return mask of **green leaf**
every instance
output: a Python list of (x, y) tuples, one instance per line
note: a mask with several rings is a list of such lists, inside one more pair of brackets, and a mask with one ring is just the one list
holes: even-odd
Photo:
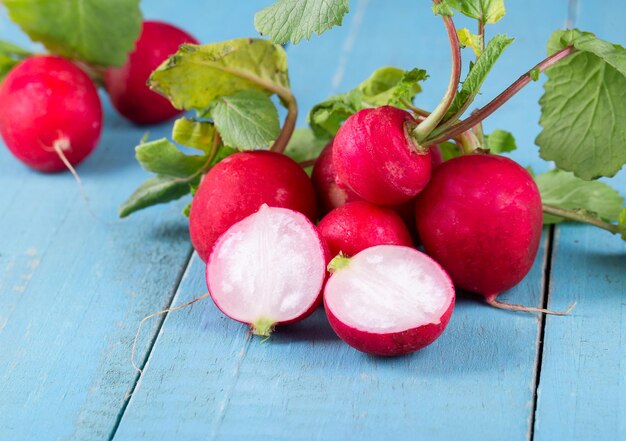
[(0, 82), (13, 67), (18, 64), (18, 63), (32, 54), (24, 49), (18, 46), (0, 39)]
[(444, 0), (444, 3), (449, 7), (453, 8), (467, 16), (482, 21), (487, 24), (492, 24), (498, 22), (505, 14), (504, 0)]
[(462, 156), (463, 154), (462, 150), (457, 144), (452, 142), (447, 141), (439, 144), (439, 148), (441, 152), (442, 156), (444, 162), (455, 157)]
[(209, 153), (213, 145), (215, 134), (215, 127), (212, 123), (205, 121), (199, 121), (192, 119), (183, 117), (176, 120), (173, 127), (172, 136), (173, 139), (176, 143)]
[(539, 123), (544, 128), (535, 141), (540, 147), (541, 158), (555, 162), (558, 168), (572, 172), (578, 177), (588, 180), (603, 176), (614, 176), (626, 161), (626, 78), (615, 68), (593, 53), (581, 51), (568, 56), (546, 71), (548, 79), (544, 86), (544, 93), (539, 102), (543, 111)]
[(463, 28), (457, 31), (457, 35), (460, 43), (462, 47), (470, 47), (474, 52), (477, 58), (481, 55), (482, 51), (480, 36), (476, 34), (472, 34), (467, 28)]
[(239, 92), (230, 96), (224, 96), (217, 99), (211, 112), (215, 125), (225, 144), (240, 150), (253, 150), (269, 146), (277, 137), (280, 131), (280, 125), (276, 108), (268, 96), (260, 92), (251, 90)]
[(621, 227), (622, 227), (624, 231), (622, 235), (622, 239), (625, 240), (626, 240), (626, 206), (620, 213), (618, 222)]
[(177, 53), (164, 62), (151, 76), (149, 82), (150, 87), (170, 99), (177, 109), (195, 109), (201, 114), (205, 114), (216, 98), (227, 96), (246, 90), (256, 90), (270, 95), (276, 93), (281, 96), (290, 95), (286, 55), (283, 48), (265, 40), (242, 38), (219, 43), (204, 45), (182, 45)]
[(323, 149), (328, 143), (330, 141), (330, 137), (317, 137), (313, 131), (309, 128), (296, 128), (286, 148), (285, 153), (297, 162), (301, 162), (317, 158)]
[[(596, 181), (585, 181), (576, 177), (571, 173), (558, 170), (553, 170), (533, 177), (540, 190), (543, 203), (569, 210), (582, 210), (596, 214), (600, 218), (606, 221), (611, 222), (618, 220), (624, 201), (618, 192), (604, 183)], [(556, 216), (545, 214), (544, 219), (544, 224), (551, 224), (563, 221), (563, 219)]]
[(356, 87), (363, 95), (362, 99), (369, 105), (373, 106), (392, 105), (404, 108), (403, 100), (412, 101), (416, 94), (422, 90), (419, 82), (425, 80), (428, 76), (425, 70), (415, 68), (409, 71), (405, 71), (396, 67), (386, 66), (378, 69), (366, 80)]
[(198, 173), (207, 166), (207, 156), (187, 155), (180, 151), (173, 143), (163, 137), (162, 139), (144, 143), (137, 146), (135, 150), (136, 154), (136, 158), (142, 167), (147, 171), (157, 174), (169, 177), (174, 177), (185, 178)]
[(42, 43), (51, 52), (68, 58), (81, 60), (93, 64), (105, 66), (121, 66), (125, 62), (128, 53), (132, 50), (141, 30), (142, 18), (138, 0), (80, 0), (76, 1), (60, 0), (3, 0), (10, 17), (16, 23), (34, 40)]
[(531, 78), (533, 81), (537, 81), (539, 78), (541, 74), (541, 70), (538, 68), (532, 68), (529, 73)]
[(498, 129), (496, 129), (490, 134), (484, 136), (485, 140), (485, 146), (489, 149), (491, 153), (498, 154), (506, 152), (510, 152), (516, 150), (517, 148), (515, 140), (513, 136), (510, 132)]
[(391, 105), (402, 108), (406, 108), (404, 100), (411, 102), (417, 93), (421, 91), (419, 82), (425, 80), (428, 76), (425, 70), (415, 68), (409, 71), (388, 66), (376, 70), (373, 74), (354, 89), (346, 93), (334, 96), (314, 106), (309, 113), (308, 120), (311, 127), (316, 135), (328, 138), (334, 136), (343, 122), (353, 114), (364, 108), (386, 105)]
[(477, 95), (488, 74), (496, 62), (508, 45), (515, 40), (504, 35), (499, 34), (490, 40), (480, 57), (477, 60), (471, 67), (465, 80), (462, 85), (461, 89), (457, 92), (444, 120), (456, 119), (461, 116)]
[(593, 34), (575, 29), (559, 31), (552, 34), (549, 40), (548, 47), (548, 55), (551, 55), (560, 50), (573, 45), (576, 49), (593, 54), (617, 70), (624, 76), (626, 76), (626, 50), (622, 46), (605, 41), (598, 38)]
[(349, 10), (349, 0), (280, 0), (256, 13), (254, 20), (255, 28), (261, 35), (268, 36), (274, 43), (283, 44), (289, 41), (296, 45), (303, 37), (309, 40), (313, 33), (320, 34), (336, 25), (340, 26), (345, 15)]
[[(119, 216), (122, 218), (126, 217), (134, 212), (153, 205), (169, 202), (180, 198), (190, 192), (190, 181), (178, 178), (161, 176), (156, 176), (145, 181), (119, 208)], [(199, 183), (200, 177), (195, 177), (193, 183)]]
[(314, 106), (311, 110), (308, 117), (308, 121), (316, 136), (334, 136), (343, 122), (350, 116), (363, 108), (363, 93), (357, 90), (352, 90), (350, 92), (332, 97), (325, 101)]
[(447, 2), (443, 1), (442, 3), (437, 4), (433, 4), (432, 7), (433, 13), (436, 15), (446, 16), (450, 17), (453, 16), (454, 12), (452, 8)]

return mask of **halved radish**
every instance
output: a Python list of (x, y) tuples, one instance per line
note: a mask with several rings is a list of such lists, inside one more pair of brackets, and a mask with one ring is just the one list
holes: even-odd
[(230, 318), (250, 325), (252, 332), (257, 335), (268, 336), (276, 325), (296, 322), (308, 316), (321, 303), (321, 293), (326, 277), (326, 268), (329, 258), (328, 250), (316, 227), (301, 213), (284, 208), (270, 207), (263, 203), (258, 211), (231, 226), (217, 241), (207, 263), (207, 283), (210, 294), (217, 307)]
[(341, 339), (358, 350), (375, 355), (392, 356), (413, 352), (430, 344), (441, 335), (448, 322), (454, 307), (455, 291), (449, 276), (433, 259), (412, 248), (395, 245), (379, 245), (362, 251), (351, 258), (340, 256), (332, 260), (329, 266), (333, 272), (324, 290), (324, 304), (330, 324)]

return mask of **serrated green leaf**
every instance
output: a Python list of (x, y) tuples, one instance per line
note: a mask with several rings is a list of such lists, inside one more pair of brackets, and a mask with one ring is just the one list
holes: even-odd
[(215, 133), (215, 128), (212, 123), (205, 121), (198, 121), (194, 119), (182, 117), (175, 121), (172, 133), (172, 137), (175, 142), (181, 145), (187, 146), (208, 153), (211, 149), (214, 141)]
[(439, 144), (439, 149), (442, 155), (442, 159), (444, 162), (455, 157), (462, 156), (463, 153), (460, 147), (455, 143), (446, 141)]
[(274, 42), (278, 44), (284, 44), (290, 41), (295, 45), (303, 38), (309, 40), (313, 33), (320, 34), (333, 27), (341, 25), (345, 14), (349, 12), (349, 0), (279, 0), (255, 14), (254, 21), (256, 30), (262, 35), (267, 36)]
[(457, 31), (457, 35), (461, 46), (466, 47), (470, 47), (474, 52), (477, 58), (481, 55), (482, 51), (480, 36), (476, 34), (472, 34), (467, 28), (463, 28)]
[(359, 91), (355, 89), (347, 93), (335, 96), (313, 107), (308, 116), (308, 121), (316, 136), (334, 136), (343, 122), (350, 116), (363, 108), (363, 94)]
[(432, 6), (432, 10), (435, 15), (447, 16), (449, 17), (453, 16), (454, 12), (452, 8), (448, 3), (444, 1), (444, 2), (437, 4), (433, 4)]
[(487, 24), (492, 24), (497, 22), (504, 16), (506, 11), (503, 0), (444, 0), (444, 4), (455, 9), (468, 17), (480, 20)]
[(277, 138), (280, 131), (280, 124), (276, 107), (267, 95), (257, 91), (243, 91), (229, 96), (223, 96), (217, 99), (211, 112), (215, 125), (225, 144), (240, 150), (252, 150), (266, 147)]
[(136, 159), (145, 170), (159, 175), (171, 177), (185, 178), (198, 173), (207, 165), (207, 156), (187, 155), (180, 151), (173, 143), (163, 137), (162, 139), (140, 144), (135, 149)]
[(13, 67), (21, 61), (33, 54), (28, 51), (18, 46), (6, 41), (0, 40), (0, 82)]
[(510, 132), (498, 129), (495, 129), (492, 133), (488, 135), (484, 135), (485, 141), (485, 146), (489, 149), (491, 153), (498, 154), (506, 152), (510, 152), (516, 150), (517, 148), (515, 140), (513, 136)]
[[(169, 202), (180, 198), (190, 192), (190, 182), (184, 179), (161, 176), (156, 176), (145, 181), (119, 208), (119, 216), (122, 218), (126, 217), (134, 212), (153, 205)], [(194, 182), (199, 182), (200, 178), (198, 175)]]
[(330, 137), (317, 137), (311, 128), (296, 128), (285, 150), (285, 154), (289, 156), (297, 162), (301, 162), (317, 158), (323, 149), (330, 140)]
[(548, 79), (544, 86), (544, 93), (539, 102), (542, 110), (540, 122), (543, 129), (535, 141), (540, 147), (541, 158), (555, 162), (558, 168), (573, 172), (576, 176), (588, 180), (603, 176), (613, 176), (626, 162), (626, 79), (619, 71), (592, 53), (581, 51), (567, 57), (546, 71)]
[(592, 33), (581, 31), (577, 29), (566, 30), (554, 32), (551, 36), (548, 43), (548, 55), (551, 55), (560, 50), (572, 45), (578, 50), (591, 53), (603, 60), (626, 77), (626, 49), (622, 46), (605, 41), (598, 38)]
[[(558, 170), (553, 170), (533, 177), (540, 190), (543, 203), (569, 210), (582, 210), (593, 213), (598, 217), (606, 221), (611, 222), (618, 220), (624, 200), (616, 190), (601, 182), (595, 181), (585, 181), (576, 177), (571, 173)], [(563, 219), (553, 215), (544, 214), (544, 224), (551, 224), (563, 221)]]
[(461, 88), (457, 93), (443, 121), (454, 120), (461, 116), (474, 99), (490, 71), (507, 46), (511, 44), (515, 39), (509, 38), (505, 35), (499, 34), (490, 40), (481, 55), (471, 67), (466, 78), (463, 83)]
[(426, 71), (421, 69), (414, 69), (407, 71), (391, 66), (387, 66), (378, 69), (366, 80), (355, 88), (363, 94), (362, 99), (368, 104), (372, 106), (393, 105), (404, 108), (403, 99), (411, 102), (417, 93), (421, 92), (421, 87), (419, 83), (427, 78)]
[(141, 30), (142, 18), (138, 0), (82, 0), (78, 1), (56, 0), (3, 0), (10, 17), (16, 23), (34, 40), (42, 43), (51, 52), (68, 58), (81, 60), (93, 64), (105, 66), (121, 66), (127, 58), (128, 53), (132, 50)]
[(177, 109), (197, 110), (201, 115), (206, 113), (213, 101), (218, 97), (231, 95), (246, 90), (255, 90), (270, 95), (274, 93), (285, 95), (289, 94), (289, 84), (286, 55), (283, 48), (265, 40), (242, 38), (219, 43), (204, 45), (182, 45), (178, 52), (161, 65), (150, 77), (149, 84), (152, 89), (169, 98)]

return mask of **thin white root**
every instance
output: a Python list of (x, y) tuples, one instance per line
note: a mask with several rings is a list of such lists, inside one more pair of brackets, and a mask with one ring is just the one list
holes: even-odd
[(142, 373), (142, 369), (138, 367), (135, 361), (136, 345), (141, 332), (141, 329), (145, 321), (157, 316), (163, 314), (170, 312), (179, 310), (189, 306), (198, 301), (208, 297), (210, 294), (207, 292), (201, 296), (194, 299), (182, 305), (172, 308), (170, 308), (156, 312), (147, 316), (142, 319), (140, 323), (132, 345), (131, 356), (131, 363), (134, 369), (139, 372), (140, 376)]
[(59, 157), (63, 163), (72, 175), (77, 183), (81, 196), (88, 211), (91, 216), (98, 221), (109, 225), (113, 225), (119, 222), (114, 222), (103, 219), (93, 210), (81, 179), (75, 169), (64, 154), (64, 150), (68, 148), (68, 142), (66, 138), (61, 137), (53, 143), (53, 150)]
[(569, 314), (576, 304), (574, 301), (565, 311), (555, 311), (542, 308), (528, 307), (522, 305), (516, 304), (512, 304), (500, 302), (494, 298), (495, 299), (487, 299), (486, 302), (491, 306), (501, 309), (524, 312), (531, 313), (535, 312), (561, 316)]

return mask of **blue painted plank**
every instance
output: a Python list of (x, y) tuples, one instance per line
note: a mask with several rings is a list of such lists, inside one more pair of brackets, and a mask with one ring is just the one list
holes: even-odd
[[(544, 351), (538, 395), (535, 440), (626, 440), (626, 314), (626, 244), (612, 235), (590, 227), (569, 225), (559, 227), (555, 240), (549, 299), (549, 306), (558, 309), (573, 301), (578, 302), (572, 316), (566, 321), (548, 318), (546, 323)], [(603, 7), (590, 0), (581, 0), (576, 11), (576, 27), (596, 33), (599, 37), (624, 45), (623, 24), (626, 20), (626, 7), (619, 1), (603, 2)], [(623, 169), (615, 179), (606, 180), (626, 195), (626, 173)]]
[[(51, 439), (105, 440), (115, 426), (127, 394), (135, 384), (136, 374), (130, 364), (129, 348), (140, 318), (168, 305), (189, 257), (190, 249), (186, 221), (181, 212), (184, 201), (137, 214), (123, 222), (110, 225), (96, 221), (90, 216), (69, 173), (45, 175), (30, 171), (11, 156), (4, 146), (0, 145), (0, 329), (2, 357), (0, 364), (0, 440)], [(113, 113), (104, 97), (106, 109), (104, 134), (96, 152), (78, 168), (94, 211), (101, 217), (114, 222), (117, 215), (117, 207), (146, 176), (134, 159), (133, 147), (147, 129), (134, 127)], [(222, 2), (195, 2), (203, 14), (193, 14), (190, 1), (188, 10), (164, 1), (151, 1), (143, 4), (147, 17), (169, 20), (182, 25), (203, 40), (219, 40), (252, 33), (251, 14), (259, 5), (241, 7), (236, 11)], [(0, 8), (0, 30), (3, 39), (29, 44), (27, 38), (8, 22), (4, 10)], [(171, 123), (149, 128), (152, 137), (168, 136)], [(159, 320), (145, 328), (145, 342), (155, 335)]]
[[(460, 297), (447, 332), (436, 343), (411, 357), (383, 359), (362, 355), (339, 341), (328, 325), (322, 310), (298, 325), (278, 330), (266, 344), (249, 336), (245, 328), (221, 315), (209, 300), (167, 315), (142, 377), (121, 420), (115, 440), (220, 439), (396, 439), (403, 437), (434, 439), (528, 439), (530, 431), (540, 322), (536, 316), (490, 309), (474, 298)], [(383, 1), (356, 1), (343, 27), (288, 50), (293, 85), (301, 106), (306, 108), (331, 94), (351, 88), (384, 63), (408, 68), (418, 64), (444, 76), (428, 79), (435, 86), (421, 98), (426, 108), (434, 106), (448, 78), (448, 51), (441, 25), (426, 5), (408, 1), (394, 2), (394, 9)], [(552, 2), (548, 7), (538, 0), (509, 5), (508, 28), (512, 34), (524, 35), (540, 10), (542, 18), (529, 41), (541, 40), (541, 47), (533, 46), (526, 40), (504, 57), (499, 73), (503, 87), (543, 57), (547, 35), (566, 20), (567, 2)], [(546, 242), (545, 236), (537, 259), (530, 275), (516, 288), (504, 295), (502, 299), (539, 307), (542, 302)], [(181, 305), (206, 291), (203, 265), (195, 256), (175, 296), (174, 305)], [(508, 116), (505, 126), (531, 142), (537, 121)], [(517, 157), (526, 163), (537, 163), (534, 147), (524, 149)], [(536, 106), (536, 97), (531, 94), (517, 97), (517, 105)], [(498, 87), (487, 87), (484, 96), (495, 96)]]

